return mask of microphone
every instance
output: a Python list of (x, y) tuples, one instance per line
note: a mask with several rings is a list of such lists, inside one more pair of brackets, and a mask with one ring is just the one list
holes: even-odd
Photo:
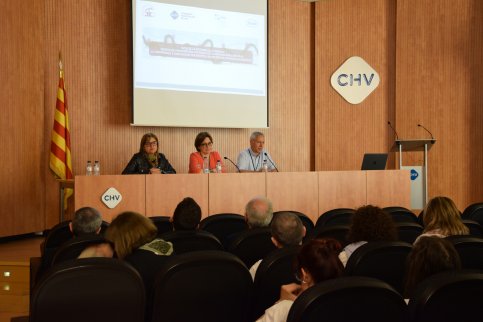
[(272, 165), (273, 165), (277, 172), (279, 172), (278, 168), (276, 167), (272, 160), (271, 160), (266, 152), (264, 152), (265, 157), (269, 160)]
[(225, 156), (224, 155), (224, 159), (227, 160), (233, 164), (236, 168), (238, 172), (239, 174), (240, 172), (240, 170), (238, 166), (229, 158)]
[(431, 143), (434, 144), (435, 142), (435, 140), (432, 134), (427, 128), (420, 124), (417, 124), (418, 127), (421, 127), (431, 135)]
[(388, 124), (395, 134), (396, 138), (396, 140), (399, 140), (397, 132), (393, 126), (392, 125), (390, 121), (387, 122)]

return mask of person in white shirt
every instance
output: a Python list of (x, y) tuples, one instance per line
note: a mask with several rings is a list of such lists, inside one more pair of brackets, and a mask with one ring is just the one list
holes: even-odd
[(341, 247), (340, 243), (333, 239), (313, 239), (302, 246), (297, 258), (297, 267), (296, 276), (299, 280), (301, 284), (294, 283), (282, 286), (280, 300), (271, 307), (266, 310), (264, 315), (257, 320), (257, 322), (285, 322), (291, 307), (297, 296), (310, 287), (323, 281), (341, 276), (344, 268), (338, 257)]
[(272, 158), (268, 152), (264, 149), (265, 141), (265, 137), (263, 133), (259, 132), (253, 132), (250, 137), (250, 147), (240, 152), (237, 161), (237, 166), (240, 172), (259, 172), (264, 171), (263, 166), (265, 163), (267, 167), (267, 171), (271, 172), (274, 171), (278, 171)]
[[(280, 212), (274, 216), (270, 225), (271, 229), (271, 238), (272, 242), (277, 248), (281, 248), (300, 245), (302, 244), (302, 241), (306, 233), (306, 229), (301, 220), (296, 214), (289, 212)], [(254, 281), (255, 279), (256, 272), (262, 260), (258, 260), (250, 269), (250, 273), (252, 277)]]

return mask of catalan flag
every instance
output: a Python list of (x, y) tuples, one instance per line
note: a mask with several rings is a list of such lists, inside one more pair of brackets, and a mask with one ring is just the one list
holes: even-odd
[[(59, 81), (57, 93), (56, 107), (54, 117), (54, 122), (51, 141), (50, 162), (50, 168), (58, 179), (64, 180), (69, 179), (73, 179), (72, 169), (71, 150), (70, 133), (69, 120), (66, 96), (64, 85), (64, 75), (63, 66), (60, 56), (59, 58)], [(67, 200), (73, 193), (73, 189), (65, 189), (64, 196), (64, 211), (67, 207)]]

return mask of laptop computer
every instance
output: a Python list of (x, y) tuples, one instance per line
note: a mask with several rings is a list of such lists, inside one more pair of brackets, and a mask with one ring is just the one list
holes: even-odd
[(383, 170), (386, 168), (386, 164), (388, 155), (387, 153), (368, 153), (364, 154), (361, 170)]

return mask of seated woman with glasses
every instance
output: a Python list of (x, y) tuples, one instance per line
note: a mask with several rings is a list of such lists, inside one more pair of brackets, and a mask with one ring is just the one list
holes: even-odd
[(171, 165), (164, 155), (158, 151), (159, 142), (157, 136), (152, 133), (147, 133), (142, 136), (139, 153), (135, 153), (123, 171), (122, 174), (154, 174), (167, 173), (172, 174), (176, 173), (175, 169)]
[(342, 247), (340, 243), (333, 239), (314, 239), (303, 245), (296, 259), (297, 268), (295, 277), (301, 284), (290, 284), (282, 286), (280, 300), (271, 307), (266, 310), (264, 315), (257, 320), (257, 322), (285, 322), (291, 307), (297, 296), (310, 287), (323, 281), (339, 277), (343, 274), (344, 267), (338, 257), (338, 255)]
[(213, 140), (211, 135), (207, 132), (201, 132), (196, 136), (194, 144), (197, 151), (190, 154), (189, 169), (189, 173), (194, 173), (225, 172), (225, 170), (222, 159), (218, 152), (212, 150), (213, 144)]

